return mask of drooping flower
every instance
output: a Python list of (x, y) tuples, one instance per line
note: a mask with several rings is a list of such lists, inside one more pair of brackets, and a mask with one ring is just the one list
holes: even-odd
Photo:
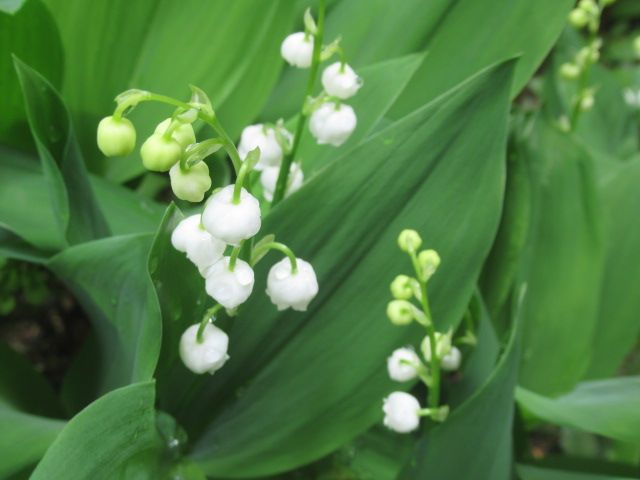
[(352, 107), (344, 104), (338, 105), (332, 102), (325, 102), (311, 114), (309, 126), (311, 133), (319, 144), (329, 144), (337, 147), (343, 144), (350, 136), (356, 128), (357, 118)]
[(172, 244), (176, 250), (186, 253), (188, 259), (196, 265), (202, 274), (208, 268), (221, 259), (226, 246), (224, 242), (215, 238), (204, 229), (201, 224), (201, 215), (197, 214), (184, 219), (177, 225), (172, 234), (171, 239)]
[(179, 349), (180, 357), (187, 368), (197, 374), (209, 373), (212, 374), (219, 370), (230, 357), (227, 353), (228, 349), (229, 338), (225, 332), (211, 324), (206, 325), (203, 331), (202, 342), (198, 342), (197, 335), (200, 324), (195, 324), (186, 329), (181, 337)]
[(99, 148), (104, 155), (108, 157), (129, 155), (134, 149), (136, 141), (136, 131), (131, 121), (125, 118), (117, 119), (111, 115), (102, 119), (98, 125), (97, 134), (97, 143)]
[(285, 38), (281, 45), (281, 56), (291, 65), (300, 68), (309, 68), (312, 62), (313, 49), (314, 41), (312, 36), (307, 34), (304, 32), (297, 32), (289, 35)]
[[(181, 123), (172, 133), (171, 137), (180, 144), (183, 150), (185, 149), (190, 145), (196, 142), (195, 134), (192, 125), (189, 123)], [(168, 118), (158, 124), (154, 132), (156, 134), (164, 134), (167, 129), (170, 126), (172, 119)]]
[(399, 433), (408, 433), (418, 428), (420, 421), (420, 417), (419, 412), (421, 407), (417, 399), (413, 396), (405, 392), (398, 391), (390, 394), (384, 401), (383, 407), (384, 417), (384, 425), (393, 430)]
[[(244, 160), (249, 152), (259, 146), (260, 152), (260, 158), (254, 169), (259, 171), (267, 167), (279, 166), (282, 160), (284, 153), (282, 147), (278, 141), (278, 137), (276, 131), (273, 127), (267, 127), (262, 124), (258, 124), (248, 126), (243, 130), (238, 147), (239, 156)], [(279, 132), (285, 141), (290, 141), (292, 136), (285, 128), (279, 128)]]
[(143, 144), (140, 152), (143, 164), (149, 171), (166, 172), (174, 165), (179, 162), (183, 152), (182, 146), (173, 138), (167, 138), (162, 134), (153, 133)]
[(319, 289), (316, 275), (312, 265), (305, 261), (300, 259), (296, 259), (297, 267), (297, 272), (293, 273), (291, 263), (287, 257), (272, 266), (268, 274), (266, 291), (272, 302), (277, 306), (278, 310), (283, 310), (287, 308), (291, 308), (298, 311), (306, 311), (308, 305), (317, 294)]
[(202, 216), (202, 222), (206, 230), (215, 237), (229, 244), (236, 246), (243, 240), (253, 237), (259, 231), (261, 224), (261, 212), (258, 200), (242, 187), (238, 204), (233, 202), (234, 184), (225, 187), (211, 195), (205, 206)]
[(417, 377), (418, 373), (417, 368), (421, 363), (419, 358), (413, 348), (397, 348), (387, 360), (387, 367), (390, 378), (395, 381), (402, 382), (412, 380)]
[[(261, 172), (260, 181), (263, 188), (263, 196), (268, 201), (272, 201), (275, 190), (280, 169), (280, 167), (267, 167)], [(304, 181), (304, 174), (298, 163), (291, 163), (290, 172), (288, 179), (288, 186), (285, 193), (285, 197), (291, 194), (300, 188)]]
[(191, 202), (199, 202), (203, 200), (205, 193), (211, 188), (211, 180), (208, 167), (205, 163), (201, 161), (187, 169), (183, 170), (179, 162), (172, 167), (169, 172), (172, 190), (179, 199), (185, 200)]
[(362, 80), (348, 64), (340, 62), (336, 62), (324, 69), (322, 76), (322, 84), (326, 92), (331, 96), (343, 99), (347, 99), (355, 95), (362, 85)]
[[(450, 333), (444, 334), (440, 332), (436, 332), (435, 335), (437, 356), (440, 360), (441, 368), (446, 371), (450, 371), (457, 370), (460, 365), (462, 357), (460, 350), (452, 344)], [(431, 360), (432, 351), (430, 339), (427, 335), (420, 346), (424, 357), (428, 364)]]
[(230, 261), (230, 257), (224, 257), (204, 271), (205, 280), (205, 288), (208, 294), (225, 308), (231, 310), (236, 308), (247, 300), (251, 294), (254, 284), (254, 273), (249, 264), (242, 260), (237, 259), (233, 270), (229, 269)]

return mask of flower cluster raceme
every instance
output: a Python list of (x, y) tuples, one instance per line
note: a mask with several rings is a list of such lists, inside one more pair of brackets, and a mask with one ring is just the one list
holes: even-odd
[[(414, 269), (415, 276), (399, 275), (391, 282), (390, 289), (394, 298), (387, 306), (387, 316), (394, 325), (408, 325), (415, 322), (423, 326), (426, 331), (418, 354), (415, 349), (409, 346), (396, 349), (387, 359), (387, 371), (391, 380), (398, 382), (409, 382), (419, 378), (428, 390), (428, 408), (422, 408), (418, 399), (411, 394), (401, 391), (392, 392), (383, 402), (384, 424), (389, 428), (400, 433), (408, 433), (419, 427), (421, 417), (429, 417), (435, 421), (444, 421), (448, 414), (448, 405), (440, 405), (441, 371), (456, 371), (460, 366), (462, 359), (462, 352), (454, 343), (452, 329), (445, 333), (436, 331), (431, 316), (428, 299), (427, 284), (440, 265), (440, 258), (435, 250), (430, 249), (419, 251), (423, 240), (415, 230), (404, 230), (399, 234), (398, 241), (400, 249), (408, 254)], [(462, 340), (472, 343), (476, 340), (470, 329)]]

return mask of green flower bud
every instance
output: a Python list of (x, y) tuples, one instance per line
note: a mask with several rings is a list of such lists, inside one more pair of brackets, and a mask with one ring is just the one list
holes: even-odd
[(441, 260), (437, 252), (433, 249), (429, 249), (423, 251), (418, 254), (418, 261), (420, 265), (422, 272), (423, 278), (426, 282), (435, 272), (440, 264)]
[(404, 229), (399, 235), (398, 240), (398, 244), (401, 250), (408, 252), (415, 251), (422, 245), (422, 240), (419, 234), (415, 230), (409, 229)]
[(208, 167), (203, 161), (197, 163), (187, 170), (182, 169), (180, 163), (176, 163), (170, 170), (169, 175), (170, 175), (171, 187), (175, 195), (180, 199), (192, 202), (199, 202), (203, 200), (205, 194), (211, 187), (211, 180)]
[(174, 165), (179, 162), (183, 152), (181, 145), (177, 141), (172, 138), (167, 139), (162, 134), (153, 134), (143, 144), (140, 151), (143, 163), (146, 169), (151, 171), (166, 172)]
[(572, 26), (579, 29), (585, 27), (589, 21), (589, 17), (588, 13), (584, 10), (580, 8), (575, 8), (570, 12), (569, 17), (569, 21)]
[[(189, 123), (181, 123), (172, 133), (172, 138), (178, 142), (182, 147), (184, 151), (190, 144), (196, 143), (196, 137), (192, 125)], [(157, 125), (154, 133), (159, 134), (164, 134), (170, 125), (172, 120), (171, 118), (168, 118)]]
[(391, 322), (396, 325), (406, 325), (412, 322), (414, 318), (414, 313), (415, 307), (411, 303), (406, 300), (392, 300), (387, 306), (387, 315)]
[(398, 275), (393, 281), (390, 286), (391, 293), (395, 299), (404, 300), (408, 300), (413, 296), (414, 292), (413, 286), (412, 284), (415, 280), (410, 277), (406, 275)]
[[(445, 334), (439, 332), (435, 332), (436, 353), (437, 357), (441, 359), (451, 352), (452, 346), (452, 331)], [(430, 338), (427, 334), (424, 338), (421, 344), (421, 350), (426, 361), (431, 362), (431, 343)]]
[(99, 148), (104, 155), (108, 157), (129, 155), (134, 149), (136, 141), (136, 133), (135, 128), (131, 121), (125, 118), (116, 119), (112, 115), (102, 119), (99, 123), (97, 131), (97, 143)]
[(591, 16), (595, 16), (599, 15), (600, 11), (598, 6), (594, 0), (581, 0), (578, 5), (578, 9), (583, 10), (587, 15)]
[(578, 65), (571, 63), (564, 63), (560, 68), (560, 75), (564, 78), (568, 80), (574, 80), (580, 75), (581, 71), (580, 67)]
[(593, 94), (589, 93), (582, 97), (579, 104), (580, 110), (584, 112), (592, 109), (594, 105), (594, 98)]

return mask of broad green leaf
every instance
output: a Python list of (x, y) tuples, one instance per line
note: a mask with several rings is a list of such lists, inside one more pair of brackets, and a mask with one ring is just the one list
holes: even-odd
[(518, 475), (521, 480), (632, 480), (633, 477), (627, 477), (602, 474), (596, 474), (558, 470), (554, 470), (547, 468), (543, 468), (526, 465), (517, 465), (517, 471)]
[(0, 0), (0, 77), (2, 81), (2, 96), (0, 96), (0, 143), (20, 147), (31, 147), (32, 141), (24, 109), (20, 86), (15, 72), (11, 55), (17, 55), (46, 76), (54, 85), (59, 86), (62, 78), (63, 64), (63, 54), (60, 36), (52, 16), (40, 0)]
[(114, 474), (128, 460), (135, 455), (154, 446), (158, 440), (155, 428), (154, 395), (154, 382), (146, 382), (132, 385), (115, 390), (98, 399), (72, 418), (49, 448), (31, 476), (33, 480), (48, 480), (56, 478), (99, 479), (114, 479)]
[(640, 402), (640, 377), (622, 377), (610, 379), (580, 383), (573, 391), (560, 397), (554, 398), (546, 397), (520, 387), (517, 391), (516, 397), (520, 405), (542, 420), (555, 424), (574, 428), (598, 434), (629, 443), (640, 444), (640, 410), (638, 406)]
[(631, 286), (640, 284), (640, 225), (637, 220), (640, 216), (640, 158), (637, 157), (626, 162), (614, 163), (609, 162), (600, 167), (601, 179), (599, 186), (602, 201), (605, 247), (605, 264), (601, 287), (597, 332), (592, 347), (591, 361), (587, 374), (587, 378), (600, 378), (613, 375), (621, 365), (625, 357), (635, 344), (640, 330), (638, 315), (640, 308), (640, 298), (629, 290)]
[(380, 426), (374, 428), (354, 440), (353, 444), (346, 447), (353, 450), (353, 459), (348, 466), (356, 476), (355, 478), (383, 480), (395, 480), (412, 451), (414, 439), (410, 436), (396, 436), (384, 427)]
[(120, 236), (86, 243), (67, 249), (54, 257), (48, 262), (48, 266), (72, 291), (89, 314), (96, 333), (100, 350), (100, 364), (94, 366), (94, 375), (99, 377), (98, 393), (103, 393), (120, 386), (151, 379), (159, 354), (162, 329), (158, 302), (147, 271), (147, 257), (151, 241), (151, 235), (141, 234), (128, 236)]
[[(276, 79), (282, 64), (279, 54), (279, 44), (291, 26), (291, 10), (287, 1), (256, 2), (252, 0), (186, 0), (178, 2), (167, 0), (144, 0), (133, 2), (122, 0), (87, 2), (83, 0), (46, 0), (60, 28), (66, 55), (64, 95), (78, 125), (83, 150), (87, 153), (92, 171), (106, 172), (111, 179), (123, 181), (142, 173), (143, 169), (137, 152), (125, 158), (104, 160), (95, 146), (95, 129), (100, 118), (114, 111), (113, 97), (128, 88), (136, 87), (188, 98), (188, 84), (198, 85), (209, 94), (222, 121), (235, 134), (259, 111)], [(150, 134), (154, 126), (172, 112), (167, 108), (152, 108), (143, 104), (132, 115), (140, 140)]]
[[(483, 386), (462, 404), (454, 409), (445, 422), (435, 426), (427, 432), (417, 445), (412, 459), (399, 478), (408, 479), (422, 478), (453, 479), (476, 478), (480, 479), (503, 480), (510, 479), (512, 448), (512, 426), (514, 410), (513, 396), (517, 381), (520, 346), (520, 322), (514, 320), (511, 333), (504, 352), (494, 370)], [(514, 311), (517, 318), (520, 303), (518, 299)]]
[(570, 390), (583, 376), (590, 362), (591, 347), (596, 331), (603, 257), (602, 229), (592, 157), (570, 137), (541, 120), (537, 122), (528, 145), (534, 183), (531, 228), (524, 254), (526, 280), (529, 288), (525, 306), (521, 382), (524, 387), (543, 394), (557, 394)]
[(362, 142), (371, 132), (373, 128), (391, 106), (417, 69), (423, 60), (423, 55), (416, 54), (377, 63), (364, 68), (358, 72), (365, 80), (357, 95), (348, 101), (355, 111), (358, 118), (358, 123), (355, 131), (339, 151), (331, 146), (317, 144), (306, 128), (296, 157), (302, 161), (303, 169), (308, 178), (310, 173), (314, 172), (330, 163), (331, 159), (342, 156), (342, 152)]
[(49, 200), (53, 207), (58, 227), (63, 231), (68, 244), (74, 244), (108, 235), (109, 229), (93, 193), (82, 156), (77, 145), (70, 118), (65, 106), (52, 85), (41, 75), (18, 59), (14, 57), (14, 62), (26, 104), (27, 116), (42, 164), (49, 193)]
[(424, 47), (428, 53), (422, 65), (392, 109), (392, 117), (397, 118), (414, 110), (415, 106), (431, 100), (477, 70), (497, 61), (517, 55), (522, 55), (516, 68), (512, 92), (513, 97), (520, 91), (545, 57), (557, 39), (566, 23), (567, 15), (575, 2), (571, 0), (514, 0), (505, 4), (502, 0), (460, 0), (451, 5), (428, 39)]
[[(508, 62), (483, 71), (447, 94), (386, 129), (329, 166), (270, 213), (263, 224), (262, 234), (274, 233), (300, 256), (314, 263), (321, 289), (306, 315), (288, 311), (278, 314), (262, 292), (268, 267), (277, 257), (270, 253), (256, 269), (255, 294), (230, 323), (230, 361), (212, 378), (194, 377), (188, 389), (189, 400), (172, 412), (195, 440), (192, 456), (208, 474), (219, 476), (250, 476), (280, 472), (319, 458), (381, 419), (380, 399), (393, 388), (385, 373), (384, 359), (395, 347), (420, 340), (420, 329), (394, 327), (384, 317), (390, 279), (411, 267), (395, 243), (400, 230), (410, 225), (422, 233), (428, 245), (437, 249), (444, 260), (432, 286), (433, 312), (441, 329), (458, 323), (465, 310), (496, 230), (503, 190), (505, 141), (508, 98), (513, 62)], [(180, 294), (195, 304), (200, 293), (180, 290)], [(188, 271), (173, 269), (172, 275), (197, 275), (193, 267)], [(195, 319), (184, 318), (182, 328)], [(181, 386), (172, 391), (188, 391)]]

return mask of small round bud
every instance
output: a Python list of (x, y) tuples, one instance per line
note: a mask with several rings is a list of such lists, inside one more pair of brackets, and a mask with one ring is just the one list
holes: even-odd
[(398, 275), (392, 282), (390, 286), (391, 293), (395, 299), (404, 300), (409, 300), (413, 296), (414, 292), (412, 284), (414, 280), (410, 277), (406, 275)]
[(571, 80), (576, 79), (580, 75), (581, 71), (580, 67), (578, 65), (571, 63), (563, 63), (560, 68), (560, 74), (564, 79)]
[(161, 134), (154, 133), (143, 144), (140, 151), (144, 167), (150, 171), (165, 172), (170, 170), (173, 165), (180, 161), (183, 151), (181, 146), (174, 138), (166, 138)]
[(594, 0), (581, 0), (579, 3), (578, 8), (584, 11), (587, 15), (592, 16), (597, 16), (600, 12), (598, 6)]
[(202, 342), (198, 342), (197, 335), (200, 325), (194, 324), (188, 328), (183, 334), (180, 340), (179, 353), (183, 362), (188, 369), (197, 374), (209, 373), (212, 374), (219, 370), (229, 358), (227, 353), (229, 339), (226, 333), (212, 324), (206, 325), (203, 331)]
[(409, 229), (404, 229), (399, 235), (398, 240), (398, 244), (401, 250), (406, 252), (417, 251), (420, 247), (422, 243), (422, 240), (419, 234), (415, 230)]
[(283, 310), (289, 308), (299, 311), (306, 311), (308, 305), (317, 294), (319, 289), (316, 275), (312, 265), (305, 261), (300, 259), (296, 259), (298, 269), (296, 273), (292, 273), (290, 258), (285, 258), (272, 266), (268, 275), (266, 293), (279, 310)]
[[(451, 333), (444, 334), (436, 331), (435, 335), (437, 355), (441, 363), (442, 369), (446, 371), (456, 370), (460, 366), (461, 358), (461, 352), (452, 343)], [(431, 362), (431, 344), (430, 337), (426, 336), (421, 345), (421, 349), (424, 357), (427, 363)]]
[(338, 105), (332, 102), (327, 102), (323, 104), (312, 113), (309, 122), (309, 128), (312, 135), (316, 140), (318, 144), (328, 144), (337, 147), (346, 142), (356, 128), (357, 122), (357, 118), (352, 107), (344, 104)]
[(399, 433), (408, 433), (418, 428), (420, 421), (420, 405), (417, 399), (413, 396), (405, 392), (392, 392), (383, 402), (383, 411), (385, 415), (383, 422), (386, 427)]
[(291, 65), (300, 68), (310, 68), (312, 61), (313, 48), (314, 42), (313, 37), (302, 32), (296, 32), (286, 37), (281, 45), (281, 56)]
[(452, 346), (448, 354), (441, 358), (441, 366), (442, 370), (447, 371), (453, 371), (457, 370), (460, 366), (462, 358), (462, 355), (460, 351), (456, 346)]
[(206, 230), (215, 237), (231, 245), (237, 246), (240, 241), (253, 237), (259, 230), (261, 226), (261, 214), (259, 201), (242, 187), (239, 204), (233, 203), (234, 184), (225, 187), (211, 195), (205, 206), (202, 216), (202, 222)]
[(363, 83), (361, 79), (347, 63), (336, 62), (324, 69), (322, 76), (322, 84), (328, 95), (342, 99), (346, 99), (351, 97), (357, 93)]
[(413, 349), (409, 348), (400, 348), (395, 350), (387, 360), (387, 368), (389, 376), (392, 380), (400, 382), (410, 381), (417, 377), (418, 373), (417, 369), (421, 364), (420, 359)]
[(112, 115), (102, 119), (99, 123), (97, 131), (97, 144), (102, 153), (107, 157), (122, 156), (128, 155), (134, 150), (136, 141), (136, 133), (135, 128), (131, 121), (125, 118), (116, 119)]
[(230, 257), (224, 257), (207, 269), (204, 274), (206, 280), (205, 285), (206, 292), (215, 300), (227, 309), (231, 310), (236, 308), (247, 300), (251, 294), (254, 284), (254, 273), (249, 264), (237, 258), (234, 270), (229, 270), (230, 261)]
[(396, 325), (406, 325), (412, 322), (415, 318), (414, 307), (411, 303), (405, 300), (394, 300), (388, 303), (386, 313), (391, 322)]
[[(196, 137), (192, 125), (189, 123), (181, 123), (172, 133), (171, 137), (180, 144), (183, 150), (187, 148), (190, 144), (196, 143)], [(168, 118), (157, 125), (154, 133), (159, 134), (164, 134), (170, 125), (172, 120), (171, 118)]]
[(177, 198), (191, 202), (201, 202), (205, 194), (211, 187), (211, 180), (208, 167), (205, 163), (201, 161), (192, 166), (188, 170), (183, 170), (179, 162), (170, 169), (169, 173), (172, 189)]
[(418, 255), (418, 262), (422, 270), (422, 275), (425, 280), (429, 279), (436, 271), (441, 261), (440, 257), (436, 251), (432, 249), (421, 251)]
[(581, 111), (585, 112), (591, 110), (593, 107), (595, 102), (594, 97), (592, 94), (587, 94), (581, 98), (579, 105)]
[(569, 21), (572, 26), (579, 29), (585, 27), (589, 21), (589, 17), (588, 13), (584, 10), (580, 8), (574, 8), (569, 14)]

